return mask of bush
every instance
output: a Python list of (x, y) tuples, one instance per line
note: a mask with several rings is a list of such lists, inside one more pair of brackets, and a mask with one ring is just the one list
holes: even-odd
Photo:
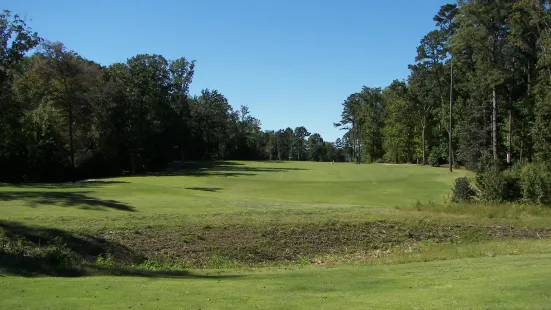
[(487, 167), (491, 167), (491, 169), (497, 169), (498, 167), (498, 163), (493, 159), (493, 155), (488, 151), (487, 150), (483, 150), (477, 160), (471, 165), (466, 166), (470, 169), (474, 169), (477, 173), (486, 172), (489, 168)]
[(438, 146), (440, 147), (433, 147), (430, 152), (428, 159), (428, 163), (432, 166), (437, 167), (447, 162), (448, 162), (448, 149), (442, 146)]
[(528, 203), (539, 204), (551, 204), (551, 173), (546, 165), (538, 164), (526, 164), (520, 174), (520, 184), (523, 200)]
[(513, 171), (506, 171), (504, 172), (500, 171), (499, 167), (494, 165), (484, 171), (477, 174), (476, 179), (476, 184), (479, 191), (479, 196), (482, 201), (495, 203), (508, 202), (513, 202), (519, 200), (520, 196), (520, 179), (517, 173)]
[(484, 201), (489, 202), (499, 203), (503, 201), (505, 189), (505, 179), (503, 175), (497, 167), (493, 166), (486, 170), (477, 174), (476, 177), (476, 185), (479, 191), (479, 195), (480, 199)]
[(515, 202), (521, 200), (522, 196), (520, 182), (520, 171), (515, 169), (511, 169), (503, 172), (502, 173), (505, 180), (505, 186), (503, 196), (503, 200), (509, 202)]
[(428, 163), (433, 167), (438, 167), (444, 162), (441, 160), (441, 156), (434, 150), (430, 152), (428, 159)]
[(452, 202), (467, 202), (471, 200), (476, 194), (475, 190), (471, 185), (469, 179), (466, 177), (459, 177), (454, 182), (454, 186), (452, 189)]

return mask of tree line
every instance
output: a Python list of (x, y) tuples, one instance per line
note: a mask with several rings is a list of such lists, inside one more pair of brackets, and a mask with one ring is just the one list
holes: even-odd
[(340, 144), (325, 142), (319, 134), (311, 134), (302, 126), (295, 129), (288, 128), (276, 131), (263, 131), (259, 120), (253, 117), (246, 105), (234, 111), (225, 96), (216, 90), (205, 89), (198, 95), (190, 95), (189, 90), (195, 70), (195, 62), (184, 58), (169, 61), (160, 55), (138, 54), (125, 62), (104, 66), (84, 58), (61, 43), (43, 40), (18, 16), (4, 9), (0, 17), (0, 181), (55, 181), (133, 173), (140, 173), (166, 168), (172, 161), (237, 159), (248, 160), (312, 160), (319, 161), (344, 160)]
[(461, 165), (478, 171), (497, 162), (507, 164), (537, 161), (551, 165), (551, 8), (548, 0), (461, 0), (456, 3), (443, 5), (434, 17), (435, 28), (422, 38), (407, 79), (394, 81), (385, 88), (364, 87), (344, 100), (341, 119), (333, 125), (344, 130), (342, 138), (330, 143), (302, 126), (277, 130), (261, 130), (261, 122), (244, 106), (235, 110), (218, 90), (204, 89), (197, 95), (191, 95), (189, 89), (197, 63), (184, 57), (169, 61), (160, 55), (138, 54), (125, 62), (104, 66), (84, 58), (61, 43), (43, 40), (19, 17), (5, 10), (0, 15), (0, 181), (52, 181), (145, 172), (166, 168), (172, 161), (237, 159), (246, 160), (294, 160), (375, 162)]
[(410, 73), (406, 80), (396, 80), (383, 89), (379, 88), (363, 87), (360, 92), (352, 94), (344, 101), (341, 119), (334, 125), (344, 130), (344, 143), (351, 151), (352, 158), (358, 162), (371, 162), (414, 163), (438, 165), (451, 162), (472, 169), (481, 169), (493, 163), (507, 164), (536, 161), (551, 164), (551, 10), (549, 1), (533, 0), (461, 0), (456, 3), (443, 5), (434, 17), (435, 29), (426, 34), (420, 41), (414, 63), (409, 66)]

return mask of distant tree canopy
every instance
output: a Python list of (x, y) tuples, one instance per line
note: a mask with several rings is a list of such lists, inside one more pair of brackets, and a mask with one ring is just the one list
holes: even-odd
[(333, 125), (343, 130), (343, 137), (332, 143), (302, 126), (277, 130), (261, 130), (261, 121), (253, 117), (247, 106), (235, 110), (224, 95), (213, 89), (204, 89), (198, 96), (188, 93), (196, 68), (196, 62), (183, 58), (168, 60), (160, 55), (136, 55), (125, 62), (104, 66), (84, 58), (61, 43), (42, 40), (21, 18), (4, 10), (0, 16), (0, 181), (54, 181), (142, 172), (166, 168), (172, 161), (237, 159), (250, 160), (292, 160), (415, 163), (438, 165), (451, 161), (475, 170), (496, 162), (535, 161), (551, 164), (551, 12), (548, 1), (532, 0), (511, 0), (497, 1), (461, 0), (454, 4), (443, 5), (434, 18), (436, 28), (422, 37), (407, 80), (395, 80), (386, 88), (365, 87), (344, 99), (341, 119)]
[(360, 92), (350, 95), (343, 103), (343, 110), (340, 121), (334, 125), (344, 130), (345, 149), (355, 162), (383, 161), (397, 163), (410, 162), (436, 165), (452, 161), (472, 169), (480, 169), (488, 163), (523, 162), (536, 160), (551, 164), (551, 9), (548, 1), (532, 0), (513, 0), (495, 1), (461, 0), (454, 4), (444, 4), (434, 17), (436, 27), (421, 39), (414, 64), (409, 66), (410, 74), (405, 81), (397, 80), (384, 89), (364, 87)]
[(106, 67), (84, 58), (61, 43), (42, 40), (19, 16), (5, 10), (0, 15), (0, 181), (56, 181), (131, 173), (138, 173), (166, 168), (172, 161), (237, 159), (250, 160), (344, 160), (343, 151), (319, 138), (313, 151), (307, 139), (311, 135), (305, 127), (289, 128), (276, 131), (261, 131), (261, 121), (253, 117), (246, 105), (235, 111), (225, 96), (216, 90), (203, 89), (200, 95), (194, 96), (189, 93), (195, 70), (195, 62), (184, 58), (169, 61), (160, 55), (137, 55), (122, 63), (116, 63)]

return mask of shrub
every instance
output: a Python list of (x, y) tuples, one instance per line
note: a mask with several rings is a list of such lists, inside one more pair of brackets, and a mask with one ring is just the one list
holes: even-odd
[(440, 166), (443, 162), (441, 159), (441, 156), (434, 150), (432, 151), (431, 151), (428, 158), (428, 162), (432, 167), (436, 167)]
[(493, 155), (489, 152), (487, 150), (483, 150), (485, 151), (482, 151), (479, 157), (475, 162), (472, 167), (469, 164), (468, 167), (469, 169), (473, 169), (478, 173), (484, 172), (488, 171), (489, 167), (491, 167), (491, 169), (496, 169), (499, 167), (497, 162), (493, 159)]
[(476, 184), (479, 191), (479, 196), (482, 201), (495, 203), (508, 202), (513, 202), (519, 200), (521, 196), (520, 191), (520, 176), (514, 171), (500, 171), (499, 166), (493, 165), (488, 168), (484, 171), (477, 174), (476, 179)]
[(106, 254), (97, 256), (95, 264), (98, 266), (105, 267), (117, 267), (118, 264), (117, 263), (114, 257), (109, 253)]
[(499, 203), (505, 200), (504, 198), (505, 196), (506, 181), (504, 176), (497, 166), (492, 166), (484, 171), (477, 174), (476, 177), (476, 185), (479, 191), (479, 196), (481, 200), (488, 202)]
[(503, 196), (503, 200), (509, 202), (515, 202), (521, 200), (522, 196), (520, 182), (520, 170), (514, 169), (510, 169), (502, 172), (505, 182), (505, 186)]
[(452, 189), (452, 202), (466, 202), (472, 200), (476, 193), (474, 189), (471, 185), (469, 179), (466, 177), (459, 177), (454, 182), (454, 186)]
[(520, 184), (523, 200), (528, 203), (539, 204), (551, 204), (551, 173), (546, 165), (538, 164), (526, 164), (520, 174)]
[(447, 148), (440, 146), (438, 147), (433, 147), (430, 152), (428, 159), (428, 163), (433, 167), (437, 167), (447, 162), (448, 162), (448, 160), (447, 156), (448, 152)]

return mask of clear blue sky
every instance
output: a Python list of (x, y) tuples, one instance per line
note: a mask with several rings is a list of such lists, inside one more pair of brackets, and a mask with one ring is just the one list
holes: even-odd
[(67, 0), (0, 0), (0, 10), (5, 8), (27, 18), (29, 24), (43, 37), (49, 40), (62, 42), (83, 56), (104, 65), (125, 60), (139, 53), (157, 53), (171, 60), (182, 56), (198, 61), (191, 92), (197, 95), (204, 88), (217, 89), (226, 96), (232, 106), (248, 105), (254, 116), (261, 120), (263, 129), (276, 129), (303, 125), (312, 133), (319, 132), (325, 140), (333, 141), (343, 133), (333, 127), (333, 123), (340, 119), (341, 104), (348, 95), (361, 89), (361, 85), (383, 87), (395, 79), (405, 79), (408, 74), (407, 65), (414, 61), (417, 46), (423, 35), (434, 28), (433, 17), (440, 6), (454, 0), (392, 1), (363, 0), (239, 0), (147, 1), (97, 0), (93, 1)]

